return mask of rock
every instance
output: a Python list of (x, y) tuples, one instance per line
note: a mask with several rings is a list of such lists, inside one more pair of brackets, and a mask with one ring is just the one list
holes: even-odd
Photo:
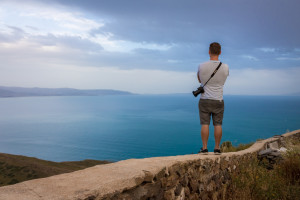
[(263, 166), (265, 166), (269, 170), (274, 168), (274, 166), (273, 165), (283, 159), (281, 153), (287, 150), (285, 149), (287, 148), (282, 147), (279, 149), (278, 150), (279, 146), (277, 141), (275, 142), (270, 143), (266, 146), (270, 147), (270, 148), (260, 151), (257, 156), (262, 164), (265, 157), (268, 161), (268, 164), (264, 163)]
[(198, 194), (196, 193), (194, 194), (192, 194), (189, 199), (192, 200), (199, 200), (200, 199)]
[(174, 200), (175, 198), (174, 189), (171, 189), (169, 190), (164, 193), (164, 198), (167, 200)]
[(229, 172), (230, 174), (231, 172), (231, 167), (228, 167), (227, 169)]
[(182, 191), (183, 187), (182, 188), (181, 184), (178, 184), (175, 189), (174, 192), (175, 192), (175, 196), (179, 196)]
[(185, 193), (184, 188), (181, 188), (181, 190), (178, 196), (176, 196), (176, 200), (184, 200), (185, 198)]
[(225, 161), (229, 162), (230, 159), (227, 155), (225, 158)]
[(190, 189), (192, 193), (195, 193), (196, 192), (198, 188), (198, 184), (197, 180), (192, 179), (189, 183)]
[(186, 175), (184, 175), (184, 177), (180, 182), (180, 184), (184, 187), (186, 187), (188, 185), (189, 179), (188, 181), (188, 176)]
[(281, 152), (279, 151), (275, 151), (277, 152), (272, 152), (268, 155), (270, 155), (274, 157), (276, 157), (281, 156)]
[(277, 151), (277, 150), (269, 148), (269, 149), (259, 151), (258, 155), (261, 156), (266, 156), (270, 153), (276, 151)]
[(187, 198), (190, 194), (190, 190), (189, 187), (185, 187), (184, 190), (185, 195)]
[(214, 200), (218, 200), (218, 198), (219, 192), (217, 191), (213, 193), (212, 198)]
[(142, 171), (146, 174), (145, 175), (144, 182), (151, 182), (149, 183), (153, 182), (154, 175), (149, 171), (145, 170)]
[(203, 183), (200, 183), (199, 187), (198, 188), (200, 195), (204, 190), (205, 192), (205, 188)]
[(271, 143), (270, 144), (269, 142), (268, 147), (272, 149), (277, 149), (275, 150), (279, 149), (279, 146), (277, 141)]
[(281, 152), (286, 152), (288, 150), (286, 148), (282, 147), (278, 150)]
[(156, 180), (158, 180), (162, 178), (162, 177), (169, 176), (168, 168), (165, 167), (157, 173), (154, 178)]
[(212, 192), (215, 188), (215, 182), (213, 180), (207, 185), (206, 189), (207, 191)]

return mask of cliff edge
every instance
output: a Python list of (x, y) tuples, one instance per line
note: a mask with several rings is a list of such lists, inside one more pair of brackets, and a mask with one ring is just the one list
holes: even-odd
[(240, 161), (256, 156), (259, 151), (267, 148), (268, 145), (276, 143), (279, 146), (283, 145), (285, 138), (299, 136), (300, 130), (296, 130), (285, 134), (256, 142), (250, 148), (237, 152), (224, 153), (220, 155), (214, 155), (212, 152), (207, 155), (201, 155), (197, 154), (165, 157), (158, 157), (139, 159), (130, 159), (103, 165), (99, 165), (70, 173), (62, 174), (49, 177), (27, 181), (10, 186), (0, 187), (0, 200), (12, 199), (33, 200), (49, 199), (53, 200), (82, 199), (90, 200), (97, 199), (197, 199), (200, 197), (203, 199), (217, 199), (222, 195), (221, 186), (228, 181), (230, 172), (238, 167)]

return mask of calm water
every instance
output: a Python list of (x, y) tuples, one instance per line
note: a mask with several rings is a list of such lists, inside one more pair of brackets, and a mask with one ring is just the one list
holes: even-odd
[[(114, 161), (132, 158), (137, 158), (178, 155), (196, 153), (201, 147), (200, 127), (198, 111), (198, 99), (190, 95), (145, 95), (121, 96), (73, 97), (40, 97), (0, 98), (0, 152), (38, 157), (38, 158), (56, 161), (78, 160), (87, 159), (110, 160)], [(276, 134), (280, 134), (300, 128), (300, 97), (280, 97), (244, 96), (225, 96), (225, 110), (222, 141), (230, 140), (235, 144), (252, 142), (259, 138), (267, 138)], [(212, 128), (209, 140), (209, 151), (213, 150), (214, 144)]]

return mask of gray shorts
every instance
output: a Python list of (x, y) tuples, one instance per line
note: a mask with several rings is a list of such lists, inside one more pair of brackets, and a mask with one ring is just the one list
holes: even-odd
[(211, 116), (212, 116), (214, 126), (218, 125), (222, 125), (223, 116), (224, 110), (224, 101), (207, 99), (200, 99), (199, 102), (198, 106), (199, 108), (200, 121), (201, 125), (209, 125)]

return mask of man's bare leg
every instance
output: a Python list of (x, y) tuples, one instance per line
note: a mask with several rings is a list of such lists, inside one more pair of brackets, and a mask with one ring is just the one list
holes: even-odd
[(207, 149), (207, 145), (209, 134), (209, 125), (202, 125), (201, 130), (201, 136), (203, 145), (203, 149)]
[(220, 149), (220, 143), (222, 136), (222, 126), (220, 125), (216, 125), (218, 126), (214, 126), (214, 130), (215, 144), (215, 149)]

